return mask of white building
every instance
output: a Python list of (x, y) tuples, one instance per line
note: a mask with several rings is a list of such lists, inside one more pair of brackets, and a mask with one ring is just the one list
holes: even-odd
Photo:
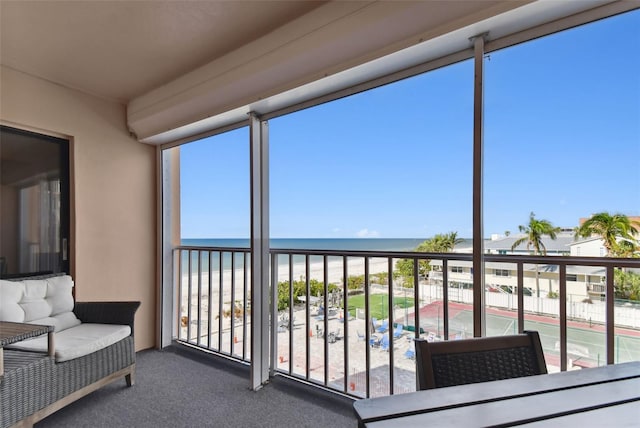
[[(569, 301), (581, 301), (588, 298), (599, 299), (604, 297), (606, 272), (604, 268), (588, 266), (567, 266), (567, 293)], [(542, 241), (549, 256), (588, 256), (603, 257), (606, 252), (601, 238), (575, 239), (572, 231), (563, 231), (558, 234), (556, 241), (546, 237)], [(535, 296), (539, 293), (540, 297), (556, 296), (559, 291), (559, 266), (552, 264), (537, 265), (524, 264), (524, 294)], [(515, 293), (517, 288), (517, 267), (516, 263), (487, 262), (485, 266), (485, 286), (488, 291), (502, 293)], [(513, 244), (524, 235), (520, 234), (506, 237), (495, 237), (485, 243), (485, 254), (509, 255), (514, 254), (529, 255), (533, 254), (534, 248), (526, 249), (526, 242), (512, 249)], [(448, 264), (448, 280), (451, 287), (472, 288), (473, 280), (473, 267), (471, 261), (460, 261), (450, 260)], [(442, 260), (431, 260), (433, 270), (429, 276), (432, 283), (442, 283)]]

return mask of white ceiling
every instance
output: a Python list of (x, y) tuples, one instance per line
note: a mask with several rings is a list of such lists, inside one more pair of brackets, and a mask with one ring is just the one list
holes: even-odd
[(73, 1), (11, 1), (1, 0), (0, 5), (0, 61), (4, 65), (41, 78), (124, 104), (130, 100), (246, 44), (323, 4), (319, 1)]
[[(42, 1), (0, 0), (0, 64), (81, 91), (125, 104), (196, 69), (268, 37), (278, 32), (278, 49), (307, 38), (316, 49), (324, 43), (325, 54), (346, 56), (335, 40), (342, 38), (343, 45), (358, 44), (366, 51), (366, 42), (381, 39), (376, 49), (415, 34), (417, 27), (422, 32), (433, 29), (451, 29), (528, 3), (533, 0), (455, 0), (389, 1), (359, 0), (355, 1), (227, 0), (104, 0), (46, 0)], [(320, 41), (314, 34), (332, 25), (341, 33), (324, 33)], [(371, 25), (371, 19), (381, 22), (380, 13), (386, 14), (389, 18), (382, 28)], [(356, 31), (360, 27), (360, 40), (348, 40)], [(321, 6), (323, 11), (307, 15)], [(248, 60), (253, 53), (242, 55)], [(274, 47), (263, 44), (268, 50)], [(298, 19), (307, 14), (306, 20)], [(301, 25), (292, 24), (297, 20)]]

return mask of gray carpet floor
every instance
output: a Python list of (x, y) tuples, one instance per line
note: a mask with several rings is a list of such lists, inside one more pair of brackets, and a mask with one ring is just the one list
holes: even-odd
[(165, 351), (150, 350), (137, 353), (136, 384), (128, 389), (123, 379), (106, 386), (60, 410), (37, 424), (36, 428), (61, 427), (239, 427), (294, 427), (353, 428), (358, 425), (353, 411), (352, 400), (322, 391), (282, 377), (276, 377), (259, 391), (250, 391), (249, 386), (249, 369), (245, 366), (208, 355), (196, 355), (193, 351), (172, 347)]

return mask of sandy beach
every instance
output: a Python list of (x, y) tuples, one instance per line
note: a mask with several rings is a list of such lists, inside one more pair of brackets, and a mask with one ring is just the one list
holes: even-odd
[[(223, 292), (223, 304), (230, 305), (232, 301), (242, 301), (244, 297), (245, 283), (244, 268), (235, 268), (235, 273), (229, 269), (223, 270), (222, 280), (219, 271), (212, 271), (212, 290), (211, 301), (218, 301), (220, 289)], [(209, 271), (204, 271), (199, 275), (194, 267), (195, 273), (191, 274), (192, 301), (199, 295), (208, 295), (209, 279)], [(327, 272), (328, 282), (333, 284), (342, 285), (344, 273), (342, 259), (334, 259), (327, 262)], [(354, 276), (364, 275), (364, 258), (349, 258), (347, 265), (348, 276)], [(311, 261), (309, 265), (309, 279), (314, 279), (322, 282), (324, 277), (324, 261)], [(388, 259), (369, 259), (369, 274), (376, 274), (388, 270)], [(296, 281), (305, 278), (305, 263), (293, 263), (293, 271), (292, 280)], [(289, 281), (289, 265), (279, 264), (277, 274), (278, 282)], [(181, 291), (182, 301), (186, 301), (189, 295), (188, 272), (182, 275)], [(250, 267), (245, 275), (249, 282), (250, 273)], [(202, 290), (199, 294), (198, 287)]]

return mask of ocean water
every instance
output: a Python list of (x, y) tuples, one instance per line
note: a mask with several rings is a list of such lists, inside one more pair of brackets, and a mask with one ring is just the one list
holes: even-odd
[[(365, 251), (411, 251), (427, 239), (425, 238), (340, 238), (336, 239), (314, 238), (295, 239), (293, 238), (276, 238), (270, 240), (270, 246), (274, 249), (297, 249), (320, 250), (342, 250)], [(249, 239), (182, 239), (182, 246), (222, 247), (229, 248), (249, 248)], [(471, 246), (471, 239), (465, 239), (465, 242), (459, 246)]]
[[(426, 239), (419, 238), (349, 238), (335, 239), (313, 238), (302, 239), (286, 238), (270, 239), (270, 245), (272, 249), (327, 250), (378, 251), (412, 251)], [(249, 248), (249, 239), (221, 239), (182, 239), (181, 245), (191, 247), (213, 247), (245, 249)], [(201, 253), (199, 263), (203, 271), (208, 270), (209, 260), (206, 253)], [(226, 251), (223, 255), (223, 269), (231, 269), (231, 254)], [(243, 253), (236, 253), (234, 263), (236, 267), (241, 267), (245, 262)], [(219, 256), (214, 256), (211, 261), (213, 271), (217, 271), (220, 263)], [(192, 260), (192, 268), (197, 270), (198, 262), (198, 251), (191, 254)], [(471, 247), (472, 239), (466, 239), (456, 248)], [(293, 257), (293, 264), (304, 263), (304, 256), (297, 255)], [(188, 264), (188, 253), (184, 252), (182, 256), (183, 270)], [(279, 258), (278, 265), (288, 265), (288, 257)]]

